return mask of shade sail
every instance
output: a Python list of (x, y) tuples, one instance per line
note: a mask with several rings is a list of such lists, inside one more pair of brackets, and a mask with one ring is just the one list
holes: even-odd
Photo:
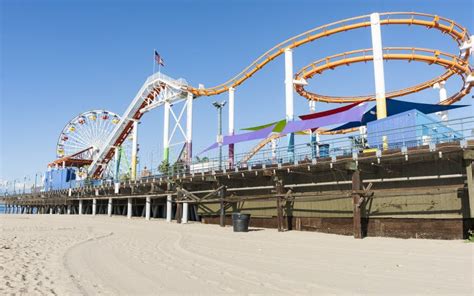
[[(357, 102), (345, 106), (333, 109), (320, 112), (310, 113), (312, 114), (303, 115), (299, 116), (300, 119), (305, 120), (318, 118), (327, 116), (335, 114), (346, 111), (357, 106), (361, 104), (363, 102)], [(284, 129), (286, 124), (286, 120), (285, 119), (278, 121), (269, 123), (262, 125), (251, 127), (246, 128), (242, 128), (242, 130), (247, 130), (254, 131), (263, 129), (268, 127), (272, 125), (275, 125), (273, 132), (282, 132)]]
[(266, 128), (270, 126), (274, 126), (273, 130), (271, 131), (276, 132), (281, 132), (285, 126), (286, 124), (286, 119), (284, 119), (279, 121), (278, 121), (262, 125), (258, 126), (251, 127), (245, 128), (240, 129), (242, 130), (246, 130), (255, 131), (260, 130)]
[[(235, 135), (224, 136), (222, 145), (227, 145), (248, 141), (267, 138), (274, 128), (276, 124), (271, 125), (265, 128), (255, 131), (241, 134)], [(218, 148), (219, 144), (215, 143), (208, 147), (204, 150), (199, 153), (199, 155), (212, 149)]]
[(218, 147), (218, 143), (213, 143), (213, 144), (197, 154), (200, 155), (201, 155), (201, 154), (213, 149), (217, 148)]
[[(410, 110), (415, 109), (425, 114), (428, 114), (437, 112), (446, 111), (458, 108), (469, 106), (470, 105), (444, 105), (432, 104), (420, 103), (408, 102), (390, 99), (391, 100), (387, 100), (387, 115), (389, 116), (405, 112)], [(349, 128), (357, 127), (365, 125), (369, 122), (377, 120), (376, 113), (376, 106), (374, 106), (363, 115), (361, 120), (357, 121), (349, 122), (333, 129), (330, 131), (334, 131), (343, 130)]]
[(299, 116), (300, 119), (305, 120), (313, 119), (327, 116), (335, 114), (346, 111), (353, 108), (362, 103), (363, 102), (357, 102), (345, 106), (333, 109), (320, 112), (317, 112), (309, 114)]
[(282, 132), (284, 134), (292, 133), (305, 130), (312, 129), (335, 124), (346, 123), (344, 122), (360, 121), (364, 113), (366, 108), (366, 104), (358, 104), (358, 106), (354, 106), (344, 111), (336, 113), (321, 117), (317, 117), (312, 119), (297, 121), (292, 121), (288, 122)]
[(226, 136), (224, 136), (223, 143), (223, 145), (227, 145), (242, 142), (258, 139), (262, 139), (267, 137), (272, 131), (275, 126), (276, 125), (272, 125), (265, 128), (255, 131), (241, 134)]

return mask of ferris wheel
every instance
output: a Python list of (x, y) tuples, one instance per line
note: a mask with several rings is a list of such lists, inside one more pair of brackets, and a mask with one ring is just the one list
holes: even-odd
[[(57, 158), (61, 158), (81, 153), (82, 158), (93, 160), (102, 147), (104, 143), (120, 121), (120, 117), (116, 114), (112, 112), (104, 110), (93, 110), (82, 113), (68, 122), (62, 130), (58, 140), (56, 152)], [(119, 172), (121, 175), (129, 173), (129, 161), (130, 157), (126, 157), (131, 154), (131, 141), (124, 141), (119, 150), (120, 155), (119, 160), (121, 158)], [(104, 173), (113, 177), (115, 166), (115, 160), (112, 160), (108, 165)]]

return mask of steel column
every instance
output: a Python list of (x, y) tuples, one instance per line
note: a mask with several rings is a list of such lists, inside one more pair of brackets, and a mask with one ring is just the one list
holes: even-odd
[[(235, 94), (235, 90), (232, 86), (229, 89), (229, 106), (228, 129), (228, 133), (230, 136), (234, 135), (235, 131), (234, 125), (235, 123)], [(232, 168), (234, 164), (234, 144), (229, 144), (229, 150), (228, 157), (229, 167)]]
[(132, 144), (132, 151), (131, 170), (131, 179), (136, 181), (137, 177), (137, 163), (138, 143), (138, 125), (139, 121), (135, 120), (133, 122), (133, 128), (132, 135), (133, 139)]
[(380, 24), (380, 17), (378, 13), (373, 13), (370, 15), (371, 23), (371, 32), (372, 44), (373, 56), (374, 72), (375, 82), (376, 104), (377, 119), (381, 119), (387, 116), (386, 106), (385, 87), (384, 69), (383, 60), (383, 52), (381, 31)]
[[(439, 102), (441, 102), (447, 99), (447, 91), (445, 87), (446, 81), (440, 81), (439, 83), (435, 83), (433, 86), (434, 89), (439, 89)], [(436, 113), (440, 120), (444, 122), (448, 121), (448, 111), (441, 111)]]
[(163, 162), (165, 163), (169, 163), (169, 124), (170, 110), (171, 106), (169, 101), (164, 102), (164, 114), (163, 135)]
[[(292, 51), (290, 48), (286, 48), (284, 52), (285, 52), (285, 94), (286, 118), (287, 122), (294, 120), (294, 102), (293, 95), (294, 91), (293, 86), (293, 60)], [(294, 133), (287, 134), (288, 140), (288, 151), (289, 161), (291, 162), (295, 159), (294, 142)]]
[(187, 107), (186, 130), (186, 150), (187, 162), (189, 166), (191, 165), (192, 161), (192, 138), (193, 116), (193, 95), (190, 91), (187, 96)]

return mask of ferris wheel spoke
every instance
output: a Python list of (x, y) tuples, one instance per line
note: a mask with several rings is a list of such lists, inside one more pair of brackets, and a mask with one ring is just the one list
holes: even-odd
[(79, 144), (83, 146), (86, 146), (87, 145), (87, 141), (84, 139), (78, 134), (73, 134), (71, 135), (71, 139), (72, 139)]
[[(115, 128), (115, 124), (116, 122), (111, 119), (120, 119), (120, 117), (113, 113), (103, 110), (93, 110), (81, 114), (69, 122), (63, 130), (57, 143), (57, 151), (62, 151), (61, 153), (57, 152), (57, 157), (59, 158), (65, 155), (71, 155), (93, 146), (96, 149), (102, 149), (103, 144)], [(112, 174), (115, 170), (115, 161), (112, 159), (106, 169), (107, 174)], [(93, 155), (92, 153), (86, 157), (92, 159)], [(127, 147), (127, 143), (122, 147)], [(103, 119), (105, 115), (107, 118)], [(123, 171), (121, 167), (120, 171)]]

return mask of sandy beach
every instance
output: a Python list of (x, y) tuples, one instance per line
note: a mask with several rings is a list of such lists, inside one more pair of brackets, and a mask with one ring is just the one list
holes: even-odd
[(248, 233), (233, 233), (231, 228), (195, 223), (180, 225), (159, 220), (127, 219), (122, 217), (38, 215), (1, 215), (0, 220), (0, 295), (52, 295), (169, 295), (276, 294), (281, 295), (342, 294), (431, 294), (472, 295), (474, 245), (460, 241), (410, 240), (383, 238), (368, 238), (358, 241), (351, 237), (296, 231), (281, 233), (271, 229), (255, 229)]

